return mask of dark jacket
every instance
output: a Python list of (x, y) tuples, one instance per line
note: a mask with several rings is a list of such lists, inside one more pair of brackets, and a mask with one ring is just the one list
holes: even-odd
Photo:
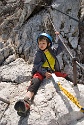
[[(37, 72), (38, 72), (44, 76), (44, 75), (47, 71), (47, 68), (43, 68), (42, 66), (46, 60), (46, 57), (43, 51), (39, 49), (36, 53), (35, 55), (33, 68), (32, 71), (32, 75)], [(55, 69), (56, 71), (60, 71), (60, 66), (58, 61), (56, 57), (57, 55), (61, 53), (64, 49), (64, 47), (61, 41), (59, 39), (58, 42), (58, 47), (57, 48), (53, 48), (49, 47), (48, 49), (51, 54), (55, 59), (55, 63), (56, 61), (55, 65)]]

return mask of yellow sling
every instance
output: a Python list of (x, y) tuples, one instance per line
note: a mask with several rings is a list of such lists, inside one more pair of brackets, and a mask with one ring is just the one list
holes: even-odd
[[(53, 71), (55, 71), (54, 67), (55, 63), (55, 59), (54, 58), (50, 53), (48, 50), (44, 52), (46, 56), (47, 59), (42, 66), (43, 67), (49, 67), (50, 68), (51, 67)], [(48, 65), (50, 64), (50, 66)], [(48, 61), (47, 62), (47, 60), (48, 60)], [(49, 61), (49, 64), (48, 63)]]

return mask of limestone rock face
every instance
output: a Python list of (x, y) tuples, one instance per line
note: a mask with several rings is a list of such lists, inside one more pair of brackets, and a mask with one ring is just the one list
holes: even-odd
[(81, 2), (81, 14), (80, 19), (83, 24), (83, 25), (80, 25), (80, 35), (81, 41), (80, 42), (81, 50), (79, 51), (81, 51), (83, 55), (82, 58), (82, 63), (84, 60), (84, 41), (83, 43), (84, 39), (84, 31), (83, 33), (84, 29), (84, 2), (83, 0)]
[[(83, 21), (83, 2), (80, 3), (80, 0), (74, 1), (70, 1), (66, 2), (66, 0), (60, 1), (56, 0), (58, 1), (51, 0), (53, 1), (47, 0), (24, 0), (20, 0), (18, 1), (14, 0), (10, 1), (10, 0), (7, 1), (5, 0), (5, 3), (6, 7), (4, 7), (3, 1), (0, 8), (0, 13), (1, 17), (0, 26), (1, 31), (0, 33), (3, 40), (3, 41), (0, 42), (6, 41), (5, 42), (11, 37), (14, 44), (15, 49), (17, 54), (21, 57), (25, 58), (25, 60), (28, 60), (32, 52), (33, 53), (34, 53), (34, 49), (33, 52), (29, 50), (32, 48), (32, 49), (36, 48), (36, 44), (35, 42), (37, 37), (40, 32), (47, 32), (53, 36), (54, 42), (55, 40), (55, 36), (54, 32), (55, 32), (49, 19), (50, 17), (47, 7), (44, 5), (48, 5), (52, 6), (52, 9), (50, 11), (52, 19), (53, 22), (56, 29), (61, 33), (62, 37), (64, 37), (67, 42), (67, 44), (71, 51), (76, 49), (78, 54), (80, 55), (80, 60), (82, 60), (83, 59), (82, 54), (83, 52), (81, 51), (82, 49), (83, 42), (80, 40), (81, 41), (80, 52), (78, 45), (80, 45), (79, 38), (80, 33), (79, 31), (78, 22), (75, 20), (79, 20), (79, 16), (82, 23)], [(82, 14), (78, 15), (80, 8), (81, 7), (81, 13)], [(81, 34), (81, 36), (80, 39), (82, 39), (83, 38)], [(42, 5), (46, 7), (42, 8)], [(75, 55), (73, 56), (76, 56), (76, 52)], [(11, 11), (10, 9), (11, 7)]]
[(27, 63), (28, 62), (26, 62), (21, 58), (16, 59), (13, 63), (12, 61), (10, 64), (2, 66), (0, 69), (0, 80), (4, 82), (4, 81), (9, 82), (10, 80), (10, 82), (18, 84), (29, 80), (31, 75), (31, 67), (32, 65), (29, 67)]
[[(46, 32), (50, 34), (53, 38), (53, 43), (57, 48), (57, 42), (55, 34), (54, 28), (60, 32), (60, 35), (69, 50), (73, 56), (78, 58), (78, 62), (84, 67), (84, 0), (67, 0), (69, 1), (63, 0), (7, 0), (0, 0), (0, 97), (10, 100), (10, 104), (9, 106), (1, 100), (0, 102), (0, 125), (84, 125), (84, 115), (77, 106), (70, 101), (65, 95), (61, 90), (60, 92), (57, 85), (52, 78), (48, 80), (45, 79), (42, 83), (37, 93), (34, 98), (33, 102), (31, 106), (30, 112), (26, 118), (20, 118), (14, 109), (14, 105), (17, 100), (24, 98), (29, 81), (31, 77), (31, 72), (33, 64), (34, 55), (37, 49), (37, 38), (38, 34), (42, 32)], [(83, 88), (84, 80), (84, 71), (77, 65), (77, 83), (81, 83), (76, 86), (72, 87), (72, 83), (69, 82), (62, 78), (58, 78), (62, 86), (75, 96), (84, 108), (84, 92)], [(73, 65), (72, 60), (69, 54), (64, 50), (58, 57), (57, 55), (58, 61), (59, 59), (61, 71), (66, 72), (73, 80)], [(54, 26), (53, 26), (50, 20), (50, 16)], [(79, 22), (80, 19), (80, 24)]]
[[(60, 32), (60, 35), (65, 43), (68, 49), (75, 58), (75, 55), (78, 59), (79, 63), (83, 66), (83, 61), (84, 57), (83, 50), (83, 26), (79, 24), (79, 17), (82, 24), (83, 22), (83, 2), (79, 0), (75, 1), (67, 1), (66, 3), (66, 0), (61, 1), (47, 0), (46, 1), (42, 0), (34, 0), (36, 1), (30, 0), (23, 0), (15, 1), (17, 0), (12, 1), (8, 0), (10, 1), (5, 1), (5, 6), (3, 2), (1, 2), (0, 11), (1, 18), (0, 19), (0, 30), (1, 28), (0, 37), (0, 65), (6, 64), (6, 65), (13, 61), (17, 58), (20, 57), (24, 59), (30, 63), (32, 63), (35, 52), (37, 49), (37, 38), (38, 34), (42, 32), (46, 32), (50, 34), (53, 38), (53, 43), (57, 45), (57, 43), (54, 29), (55, 27), (57, 29), (56, 30)], [(73, 77), (73, 68), (72, 59), (71, 59), (69, 54), (65, 51), (60, 54), (57, 58), (59, 59), (60, 65), (61, 70), (69, 74), (72, 79)], [(78, 83), (83, 83), (83, 81), (84, 77), (82, 76), (83, 72), (84, 71), (79, 68), (81, 67), (77, 67), (77, 73)], [(54, 28), (52, 24), (50, 20), (50, 17), (54, 25)], [(70, 71), (69, 68), (66, 67), (70, 67)], [(49, 7), (50, 5), (51, 9)], [(11, 12), (10, 10), (11, 7)]]
[[(54, 81), (53, 78), (46, 80), (48, 79), (44, 79), (37, 93), (34, 98), (30, 111), (27, 117), (24, 118), (17, 115), (17, 113), (14, 109), (14, 105), (17, 100), (19, 99), (23, 99), (26, 92), (27, 87), (29, 83), (30, 76), (30, 72), (32, 68), (32, 65), (29, 65), (22, 60), (22, 59), (18, 59), (15, 61), (10, 63), (9, 65), (1, 67), (0, 69), (0, 73), (2, 78), (0, 84), (0, 97), (5, 98), (3, 99), (8, 99), (10, 100), (10, 104), (9, 106), (5, 103), (1, 101), (0, 102), (0, 124), (3, 125), (29, 125), (68, 125), (83, 125), (84, 123), (84, 115), (77, 106), (68, 99), (62, 91), (59, 91), (59, 89), (57, 85)], [(79, 84), (76, 86), (72, 87), (72, 83), (68, 81), (63, 78), (58, 78), (62, 86), (75, 96), (79, 101), (82, 106), (84, 106), (84, 96), (83, 85)], [(26, 76), (26, 80), (25, 78)], [(8, 81), (7, 79), (8, 77)]]

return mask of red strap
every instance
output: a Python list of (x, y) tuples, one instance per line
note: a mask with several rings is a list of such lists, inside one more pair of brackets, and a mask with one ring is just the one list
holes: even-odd
[(38, 72), (34, 74), (33, 77), (34, 78), (40, 78), (38, 79), (43, 80), (44, 77), (39, 73)]
[(55, 73), (57, 77), (62, 77), (64, 78), (69, 75), (65, 74), (67, 73), (56, 72)]

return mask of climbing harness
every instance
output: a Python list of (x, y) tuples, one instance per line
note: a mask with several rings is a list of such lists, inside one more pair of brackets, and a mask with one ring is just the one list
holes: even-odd
[(61, 90), (62, 90), (67, 97), (79, 108), (80, 108), (80, 111), (84, 113), (84, 108), (81, 106), (76, 97), (75, 97), (69, 92), (64, 88), (62, 86), (56, 75), (53, 73), (52, 72), (52, 76), (54, 80), (58, 85), (60, 89)]

